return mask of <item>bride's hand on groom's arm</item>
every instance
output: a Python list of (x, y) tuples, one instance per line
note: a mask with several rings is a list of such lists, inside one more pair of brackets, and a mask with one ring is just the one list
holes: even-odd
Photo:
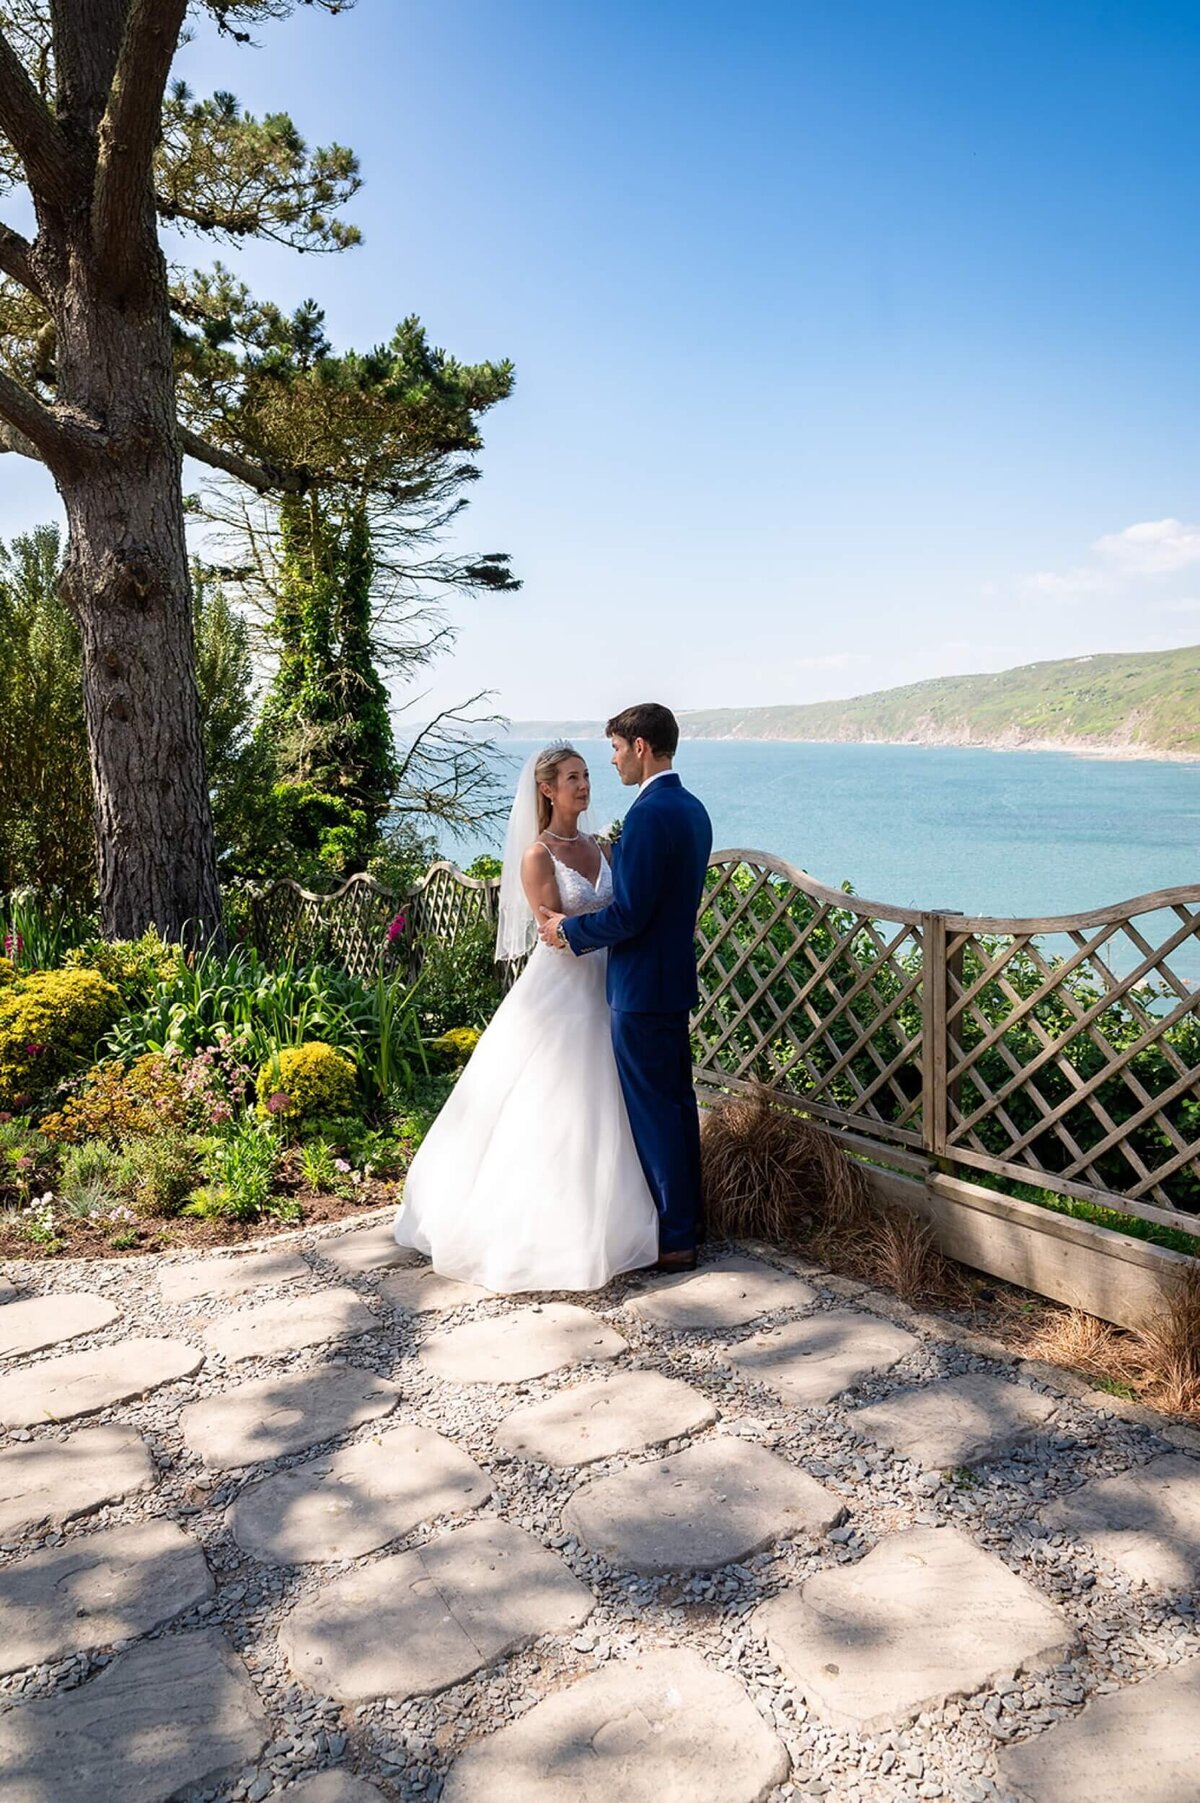
[(559, 930), (564, 918), (563, 914), (554, 912), (544, 906), (539, 906), (537, 910), (538, 929), (540, 937), (546, 945), (556, 948), (560, 948)]

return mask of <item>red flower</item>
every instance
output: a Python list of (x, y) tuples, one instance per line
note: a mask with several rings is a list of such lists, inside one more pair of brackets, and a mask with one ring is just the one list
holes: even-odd
[(386, 943), (390, 948), (403, 936), (407, 928), (407, 916), (401, 912), (389, 924), (386, 931)]
[(45, 1049), (44, 1045), (40, 1043), (28, 1043), (25, 1048), (26, 1055), (30, 1057), (35, 1057), (41, 1054)]

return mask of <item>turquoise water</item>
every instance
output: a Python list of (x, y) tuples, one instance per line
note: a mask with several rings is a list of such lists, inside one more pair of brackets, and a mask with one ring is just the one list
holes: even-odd
[[(741, 847), (772, 851), (833, 886), (847, 878), (859, 894), (880, 902), (981, 914), (1042, 915), (1081, 911), (1157, 889), (1200, 882), (1200, 764), (1090, 759), (1063, 754), (901, 746), (684, 741), (676, 763), (685, 783), (705, 801), (713, 820), (716, 848)], [(579, 743), (593, 775), (593, 820), (601, 826), (625, 812), (634, 792), (622, 789), (609, 765), (607, 743)], [(449, 854), (464, 863), (481, 850), (499, 851), (503, 827), (448, 847)], [(532, 745), (507, 741), (514, 774)]]

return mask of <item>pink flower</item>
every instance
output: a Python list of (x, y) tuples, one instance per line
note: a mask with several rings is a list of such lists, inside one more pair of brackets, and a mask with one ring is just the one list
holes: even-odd
[(45, 1048), (43, 1044), (34, 1042), (26, 1045), (25, 1050), (27, 1057), (35, 1057), (41, 1054)]
[(291, 1098), (286, 1092), (276, 1090), (267, 1100), (265, 1105), (268, 1112), (274, 1114), (280, 1113), (290, 1106)]
[(334, 1160), (335, 1169), (344, 1174), (350, 1172), (351, 1167), (348, 1161), (340, 1157)]
[(0, 1124), (7, 1124), (14, 1118), (10, 1111), (0, 1111)]
[(11, 959), (19, 958), (23, 950), (24, 942), (20, 932), (10, 931), (5, 934), (4, 945), (4, 954)]
[(394, 946), (399, 939), (403, 936), (407, 928), (407, 916), (402, 913), (394, 917), (387, 927), (386, 934), (386, 943), (389, 947)]

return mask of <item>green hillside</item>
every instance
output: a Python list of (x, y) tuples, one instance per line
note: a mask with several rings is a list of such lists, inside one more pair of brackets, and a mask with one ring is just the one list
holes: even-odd
[[(679, 714), (683, 735), (688, 738), (890, 742), (1040, 748), (1063, 747), (1148, 756), (1167, 754), (1200, 756), (1200, 646), (1158, 652), (1096, 655), (1027, 665), (997, 673), (935, 679), (840, 701), (791, 706), (686, 711)], [(599, 722), (528, 722), (513, 726), (514, 737), (532, 738), (553, 732), (599, 737)]]

